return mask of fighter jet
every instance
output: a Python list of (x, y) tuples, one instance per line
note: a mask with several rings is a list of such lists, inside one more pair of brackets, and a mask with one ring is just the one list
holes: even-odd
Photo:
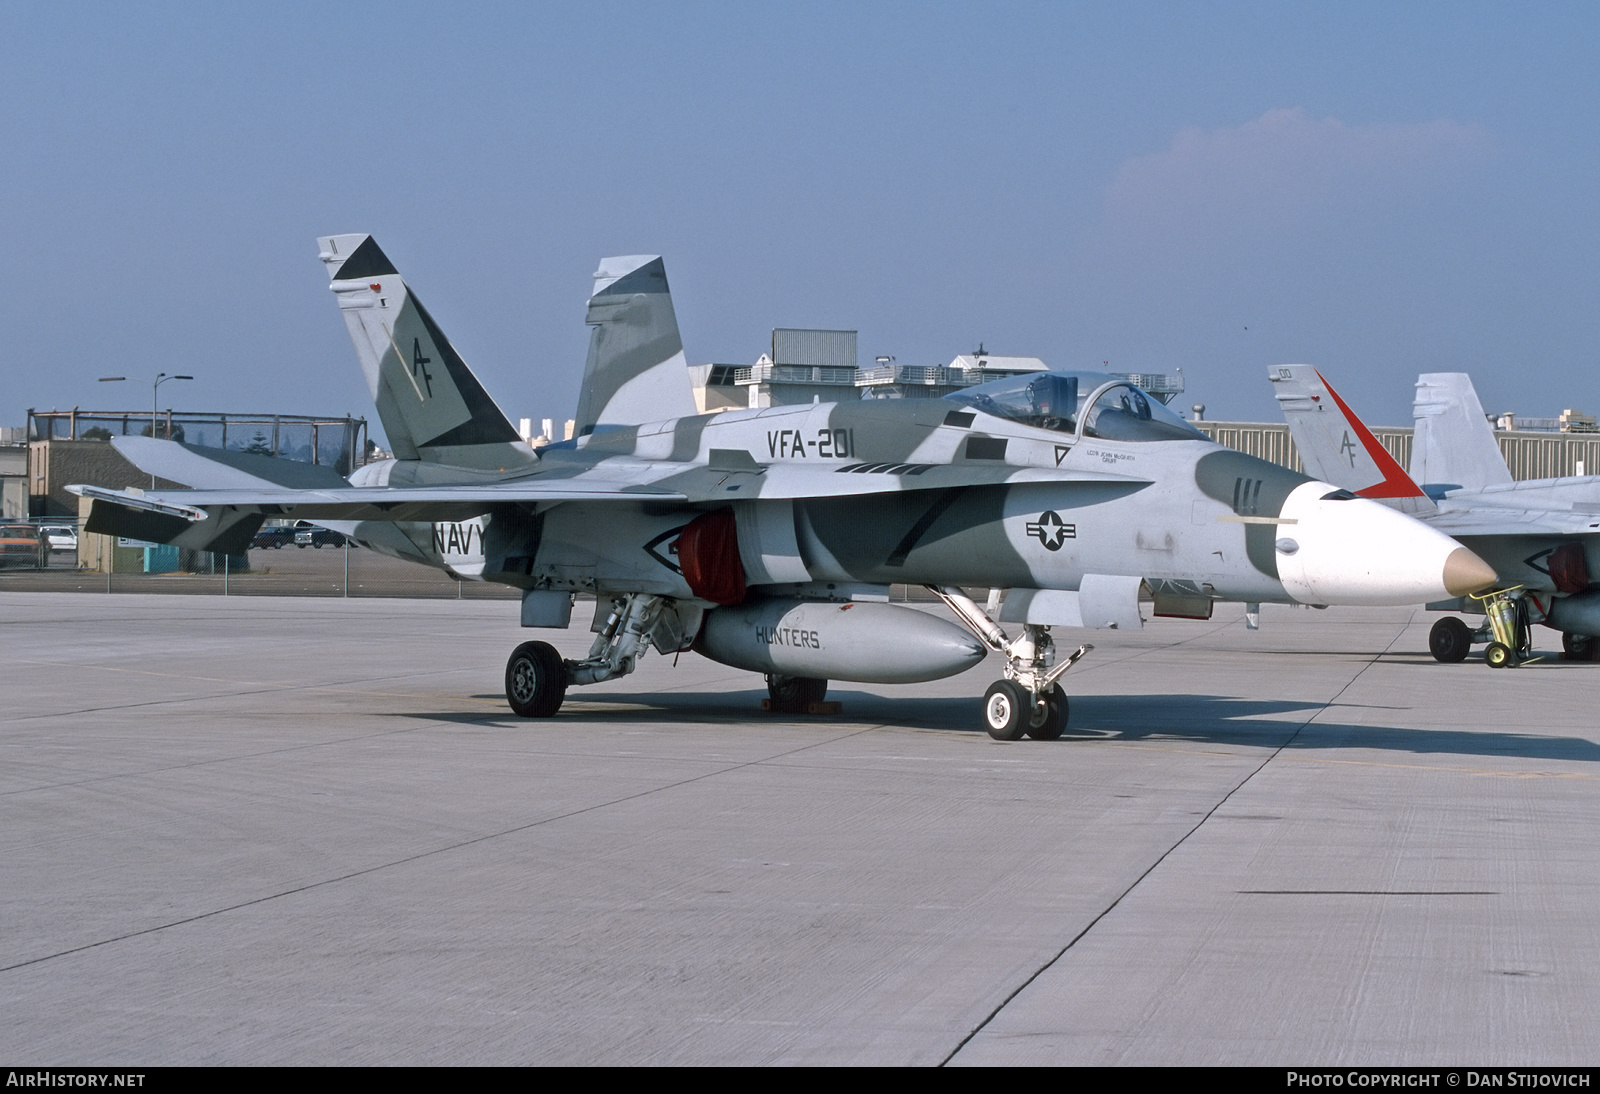
[[(986, 690), (981, 723), (998, 740), (1059, 737), (1069, 715), (1060, 676), (1092, 646), (1058, 652), (1050, 628), (1140, 628), (1146, 603), (1154, 615), (1209, 617), (1214, 599), (1321, 604), (1395, 604), (1463, 594), (1493, 581), (1493, 570), (1445, 535), (1333, 486), (1218, 446), (1125, 379), (1089, 372), (1042, 372), (972, 387), (945, 399), (861, 400), (696, 414), (664, 265), (656, 255), (604, 258), (595, 277), (585, 320), (593, 328), (572, 439), (535, 450), (524, 443), (371, 236), (322, 237), (319, 248), (395, 457), (362, 467), (345, 481), (322, 469), (136, 437), (116, 442), (138, 466), (197, 489), (146, 493), (77, 487), (94, 500), (89, 528), (215, 550), (240, 550), (268, 514), (315, 520), (380, 551), (521, 589), (523, 626), (567, 628), (578, 593), (596, 598), (589, 656), (564, 660), (548, 642), (525, 642), (512, 652), (504, 677), (511, 710), (527, 718), (556, 715), (568, 690), (627, 675), (650, 648), (669, 656), (685, 649), (765, 676), (773, 710), (804, 711), (823, 700), (829, 680), (903, 684), (955, 675), (996, 652), (1004, 675)], [(951, 609), (956, 622), (888, 601), (891, 584), (927, 587)], [(970, 588), (991, 590), (984, 607), (967, 595)]]
[(1303, 364), (1270, 367), (1269, 377), (1307, 471), (1329, 482), (1412, 513), (1433, 528), (1457, 538), (1497, 569), (1498, 583), (1482, 597), (1462, 596), (1428, 604), (1432, 609), (1470, 612), (1479, 617), (1472, 627), (1453, 615), (1439, 619), (1431, 630), (1429, 644), (1434, 658), (1446, 662), (1464, 661), (1474, 643), (1487, 643), (1485, 661), (1494, 668), (1517, 664), (1531, 657), (1531, 626), (1541, 624), (1563, 632), (1563, 648), (1570, 659), (1590, 660), (1600, 651), (1600, 592), (1589, 576), (1600, 559), (1600, 477), (1513, 481), (1468, 376), (1436, 372), (1418, 376), (1411, 475), (1407, 474), (1314, 367)]

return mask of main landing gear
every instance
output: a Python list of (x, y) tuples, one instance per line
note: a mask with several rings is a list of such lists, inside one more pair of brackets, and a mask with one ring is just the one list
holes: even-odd
[(1563, 631), (1563, 658), (1570, 661), (1600, 661), (1600, 638)]
[(1026, 735), (1036, 740), (1057, 740), (1066, 728), (1069, 715), (1069, 702), (1057, 679), (1094, 646), (1085, 644), (1057, 663), (1053, 642), (1045, 626), (1025, 623), (1023, 635), (1012, 641), (988, 614), (956, 587), (928, 586), (985, 645), (1006, 657), (1005, 678), (994, 683), (986, 692), (983, 705), (983, 723), (990, 736), (1001, 741), (1016, 741)]
[(776, 675), (768, 674), (765, 678), (769, 693), (769, 709), (772, 713), (795, 714), (810, 713), (813, 704), (821, 703), (825, 699), (828, 683), (825, 679)]
[(505, 688), (508, 701), (514, 713), (522, 717), (549, 717), (555, 714), (563, 703), (568, 682), (565, 667), (559, 653), (548, 643), (537, 641), (521, 643), (513, 652), (506, 668)]
[(632, 673), (640, 656), (651, 646), (665, 654), (688, 648), (699, 626), (700, 610), (666, 598), (645, 594), (630, 594), (611, 599), (611, 610), (585, 659), (565, 661), (550, 644), (536, 641), (524, 642), (513, 651), (505, 672), (505, 695), (513, 712), (522, 717), (541, 718), (553, 716), (562, 705), (568, 686), (590, 684)]

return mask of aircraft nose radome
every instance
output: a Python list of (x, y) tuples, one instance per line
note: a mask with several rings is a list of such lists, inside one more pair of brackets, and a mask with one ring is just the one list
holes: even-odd
[(1492, 583), (1496, 575), (1480, 558), (1451, 538), (1406, 515), (1368, 500), (1337, 496), (1328, 485), (1314, 482), (1298, 487), (1283, 504), (1281, 535), (1294, 550), (1277, 549), (1278, 576), (1289, 596), (1303, 603), (1386, 605), (1418, 604), (1456, 596)]
[(1467, 547), (1459, 547), (1446, 558), (1443, 570), (1443, 579), (1446, 590), (1453, 596), (1461, 596), (1478, 592), (1495, 584), (1498, 580), (1497, 572)]

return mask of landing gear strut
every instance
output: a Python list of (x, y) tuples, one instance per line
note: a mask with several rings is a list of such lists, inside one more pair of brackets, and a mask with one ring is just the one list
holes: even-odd
[(1025, 623), (1023, 634), (1014, 641), (959, 588), (928, 586), (988, 648), (1005, 656), (1005, 678), (993, 684), (984, 695), (983, 724), (995, 740), (1016, 741), (1025, 735), (1037, 740), (1054, 740), (1060, 738), (1068, 722), (1069, 704), (1062, 687), (1055, 681), (1094, 646), (1085, 643), (1059, 663), (1047, 627)]
[(584, 660), (563, 660), (552, 646), (543, 642), (526, 642), (517, 647), (507, 665), (505, 683), (507, 700), (513, 712), (522, 717), (550, 717), (560, 709), (568, 686), (591, 684), (631, 673), (642, 655), (652, 646), (664, 654), (687, 648), (699, 626), (700, 610), (666, 598), (645, 594), (630, 594), (610, 600), (610, 612)]

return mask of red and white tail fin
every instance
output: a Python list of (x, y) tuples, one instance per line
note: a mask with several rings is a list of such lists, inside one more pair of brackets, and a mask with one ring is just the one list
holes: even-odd
[(1308, 365), (1278, 365), (1268, 369), (1276, 397), (1302, 459), (1306, 473), (1324, 481), (1407, 512), (1426, 511), (1436, 506), (1324, 379), (1316, 369)]

